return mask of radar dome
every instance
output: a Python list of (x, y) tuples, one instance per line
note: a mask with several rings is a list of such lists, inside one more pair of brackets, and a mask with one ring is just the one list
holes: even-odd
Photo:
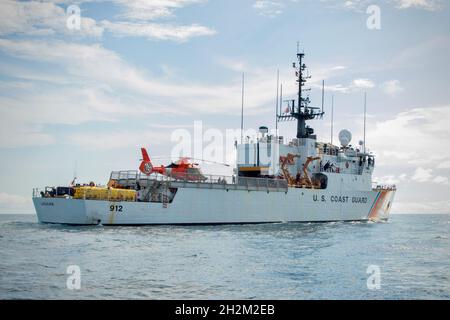
[(347, 147), (350, 142), (352, 138), (352, 135), (350, 131), (345, 129), (344, 129), (339, 132), (339, 140), (342, 146), (343, 147)]

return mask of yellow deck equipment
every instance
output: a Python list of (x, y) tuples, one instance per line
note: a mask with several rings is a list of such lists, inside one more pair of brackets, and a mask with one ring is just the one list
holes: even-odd
[(115, 201), (135, 201), (136, 197), (136, 190), (122, 189), (110, 188), (96, 187), (84, 186), (75, 188), (74, 198), (77, 199), (102, 200)]

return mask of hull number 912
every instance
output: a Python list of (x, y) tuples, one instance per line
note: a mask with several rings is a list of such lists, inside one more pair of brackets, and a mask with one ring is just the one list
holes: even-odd
[(110, 209), (111, 212), (122, 212), (123, 208), (123, 206), (121, 205), (110, 205), (109, 209)]

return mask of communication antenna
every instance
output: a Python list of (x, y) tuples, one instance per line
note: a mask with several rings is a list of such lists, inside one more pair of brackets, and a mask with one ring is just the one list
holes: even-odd
[(322, 110), (321, 110), (323, 114), (324, 110), (324, 79), (322, 82)]
[(75, 159), (74, 166), (73, 179), (70, 185), (74, 186), (75, 184), (75, 182), (77, 178), (77, 162)]
[(366, 115), (367, 99), (367, 92), (365, 92), (364, 97), (364, 133), (363, 140), (364, 146), (363, 144), (364, 149), (363, 149), (365, 154), (366, 152)]
[(276, 120), (275, 126), (276, 132), (276, 136), (278, 136), (278, 124), (279, 106), (279, 69), (277, 69), (277, 86), (276, 103), (276, 116), (275, 120)]
[(245, 76), (243, 72), (242, 74), (242, 96), (241, 113), (241, 145), (243, 142), (243, 134), (244, 118), (244, 84)]
[(333, 129), (334, 113), (334, 95), (332, 95), (331, 112), (331, 143), (333, 146)]
[(280, 103), (279, 101), (280, 105), (279, 103), (280, 109), (280, 115), (284, 112), (282, 111), (283, 91), (283, 85), (281, 82), (280, 93)]

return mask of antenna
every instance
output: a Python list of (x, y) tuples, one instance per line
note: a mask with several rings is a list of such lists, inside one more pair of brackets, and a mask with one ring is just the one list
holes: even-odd
[(72, 186), (76, 185), (75, 184), (75, 182), (77, 178), (77, 160), (75, 160), (74, 165), (73, 179), (71, 183), (69, 184)]
[(244, 113), (244, 83), (245, 77), (243, 72), (242, 74), (242, 96), (241, 113), (241, 145), (243, 142), (243, 134), (244, 118), (243, 119)]
[(322, 109), (321, 111), (323, 114), (324, 110), (324, 79), (322, 82), (322, 106), (321, 110)]
[(367, 98), (367, 92), (365, 92), (364, 97), (364, 132), (363, 141), (364, 153), (366, 153), (366, 116)]
[[(310, 139), (316, 139), (316, 135), (314, 135), (314, 129), (306, 125), (306, 121), (317, 119), (322, 119), (324, 114), (322, 107), (322, 112), (319, 107), (309, 107), (310, 101), (309, 96), (303, 97), (302, 92), (311, 90), (311, 88), (305, 89), (303, 88), (305, 84), (311, 77), (307, 71), (307, 68), (303, 61), (305, 54), (298, 52), (297, 57), (298, 63), (293, 62), (293, 67), (295, 70), (296, 81), (298, 85), (298, 93), (297, 104), (295, 99), (290, 100), (288, 104), (289, 111), (278, 116), (279, 119), (284, 119), (288, 121), (295, 120), (297, 121), (297, 133), (296, 138), (301, 139), (309, 138)], [(306, 72), (307, 76), (304, 76), (304, 72)]]
[(278, 136), (278, 124), (279, 106), (279, 69), (277, 69), (277, 87), (276, 104), (276, 113), (275, 122), (276, 136)]
[(280, 108), (280, 115), (281, 115), (283, 111), (282, 110), (283, 93), (283, 85), (281, 82), (280, 93), (280, 104), (279, 102)]
[(333, 129), (334, 113), (334, 95), (332, 95), (331, 113), (331, 143), (333, 146)]

